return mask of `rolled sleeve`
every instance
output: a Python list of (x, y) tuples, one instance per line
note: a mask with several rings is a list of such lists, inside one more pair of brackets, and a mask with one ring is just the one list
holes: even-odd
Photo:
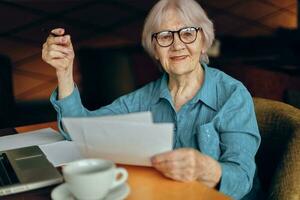
[(57, 112), (57, 120), (59, 131), (63, 136), (63, 137), (68, 140), (72, 140), (69, 134), (63, 129), (62, 120), (63, 117), (71, 117), (80, 116), (84, 115), (83, 109), (84, 109), (82, 105), (79, 92), (77, 87), (75, 85), (73, 92), (68, 96), (62, 99), (58, 99), (58, 89), (56, 88), (53, 92), (50, 97), (50, 101)]
[(78, 89), (77, 87), (74, 87), (74, 89), (72, 93), (68, 96), (62, 99), (58, 99), (58, 89), (55, 89), (51, 95), (50, 98), (50, 100), (52, 104), (57, 112), (63, 114), (63, 113), (67, 114), (74, 115), (74, 110), (76, 110), (76, 107), (81, 107), (81, 101)]

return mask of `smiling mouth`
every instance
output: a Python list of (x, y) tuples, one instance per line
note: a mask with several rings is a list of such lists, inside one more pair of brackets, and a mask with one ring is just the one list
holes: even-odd
[(189, 56), (174, 56), (169, 58), (171, 58), (171, 60), (175, 61), (179, 61), (183, 60)]

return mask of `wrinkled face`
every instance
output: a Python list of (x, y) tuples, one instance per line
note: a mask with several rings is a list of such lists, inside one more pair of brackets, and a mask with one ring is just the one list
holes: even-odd
[[(161, 64), (164, 70), (171, 76), (179, 76), (193, 72), (196, 68), (200, 66), (199, 62), (200, 60), (201, 51), (203, 50), (202, 37), (202, 33), (200, 29), (197, 33), (197, 38), (193, 43), (187, 44), (183, 43), (179, 38), (177, 33), (174, 34), (174, 41), (172, 45), (168, 47), (162, 47), (157, 44), (157, 41), (154, 41), (155, 57)], [(184, 22), (178, 15), (175, 10), (169, 9), (166, 14), (159, 28), (158, 27), (158, 32), (163, 31), (176, 31), (185, 27), (186, 27)]]

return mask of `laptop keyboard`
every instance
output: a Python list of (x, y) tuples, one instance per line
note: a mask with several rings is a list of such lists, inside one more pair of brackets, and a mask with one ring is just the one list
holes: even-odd
[(0, 154), (0, 187), (3, 186), (15, 184), (20, 182), (17, 177), (16, 173), (15, 173), (13, 168), (10, 162), (5, 153), (1, 153), (3, 154)]

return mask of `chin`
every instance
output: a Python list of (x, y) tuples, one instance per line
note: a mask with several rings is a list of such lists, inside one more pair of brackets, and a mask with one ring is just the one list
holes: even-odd
[(179, 70), (172, 70), (171, 73), (176, 76), (180, 76), (188, 74), (192, 72), (192, 70), (185, 69), (181, 69)]
[(173, 66), (172, 69), (173, 74), (176, 74), (181, 75), (189, 73), (193, 71), (194, 70), (189, 64), (183, 63), (178, 63), (171, 65)]

